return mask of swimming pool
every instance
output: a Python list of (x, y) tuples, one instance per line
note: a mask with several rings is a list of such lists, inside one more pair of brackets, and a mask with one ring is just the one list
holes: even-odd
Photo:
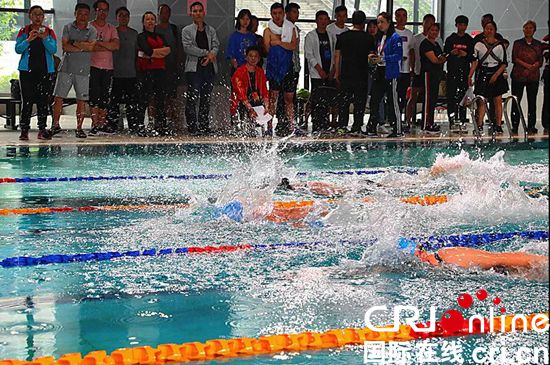
[[(374, 305), (418, 305), (425, 309), (422, 320), (427, 320), (427, 306), (453, 307), (459, 294), (483, 289), (502, 299), (508, 313), (548, 312), (548, 272), (537, 280), (494, 273), (439, 270), (426, 267), (396, 250), (397, 238), (461, 233), (548, 230), (548, 198), (528, 198), (519, 182), (548, 185), (548, 141), (519, 144), (469, 145), (325, 143), (266, 145), (241, 144), (179, 145), (61, 146), (28, 148), (0, 148), (0, 177), (135, 176), (229, 174), (228, 178), (113, 180), (0, 184), (0, 209), (22, 208), (190, 204), (190, 208), (119, 210), (0, 216), (0, 260), (9, 257), (204, 246), (323, 241), (323, 245), (200, 255), (170, 255), (0, 269), (0, 358), (30, 359), (41, 356), (138, 346), (308, 331), (322, 331), (333, 328), (363, 327), (365, 311)], [(320, 204), (331, 214), (308, 216), (304, 225), (275, 224), (249, 215), (244, 223), (211, 216), (212, 208), (236, 199), (244, 202), (245, 213), (268, 206), (272, 200), (321, 199), (310, 194), (274, 191), (282, 176), (298, 180), (323, 180), (351, 189), (337, 204)], [(269, 355), (234, 360), (230, 363), (363, 364), (362, 347), (344, 349)], [(459, 342), (470, 350), (478, 345), (548, 346), (547, 334), (522, 333), (461, 338)], [(465, 167), (442, 178), (430, 178), (427, 172), (441, 152), (456, 157)], [(490, 245), (487, 250), (526, 250), (548, 254), (547, 243), (517, 238)], [(450, 202), (435, 206), (421, 206), (401, 203), (400, 196), (449, 194)], [(371, 171), (363, 175), (334, 173), (355, 170)], [(377, 319), (381, 325), (389, 322), (388, 316)], [(370, 204), (357, 203), (366, 196)]]

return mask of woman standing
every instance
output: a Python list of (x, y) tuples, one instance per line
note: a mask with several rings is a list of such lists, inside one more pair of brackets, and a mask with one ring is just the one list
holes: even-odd
[[(524, 24), (523, 28), (524, 38), (515, 41), (513, 45), (512, 57), (512, 61), (514, 65), (511, 76), (512, 80), (512, 94), (518, 98), (518, 102), (521, 102), (525, 87), (527, 90), (528, 112), (528, 133), (535, 134), (539, 131), (536, 128), (536, 106), (540, 75), (540, 69), (543, 64), (543, 50), (542, 43), (538, 40), (534, 39), (534, 34), (536, 30), (536, 23), (530, 19)], [(512, 115), (513, 133), (517, 134), (520, 118), (519, 111), (515, 104), (512, 106)]]
[(421, 76), (424, 81), (425, 96), (424, 107), (424, 132), (429, 133), (440, 134), (440, 127), (434, 124), (434, 117), (435, 107), (437, 102), (440, 82), (443, 76), (443, 66), (447, 59), (443, 52), (441, 45), (436, 41), (439, 36), (440, 28), (440, 23), (435, 23), (428, 29), (427, 38), (420, 43)]
[(376, 38), (377, 49), (376, 53), (369, 55), (369, 62), (377, 66), (375, 72), (370, 103), (370, 116), (366, 131), (370, 135), (376, 135), (379, 115), (379, 109), (385, 94), (389, 107), (389, 113), (388, 118), (392, 127), (392, 133), (387, 137), (397, 137), (401, 135), (400, 111), (398, 102), (397, 89), (397, 79), (400, 75), (400, 65), (403, 55), (403, 50), (401, 37), (395, 31), (390, 14), (383, 12), (377, 16), (377, 24), (379, 32)]
[[(469, 75), (469, 85), (473, 87), (474, 83), (472, 78), (475, 72), (475, 87), (474, 94), (480, 95), (493, 102), (495, 113), (496, 124), (493, 128), (496, 133), (503, 133), (502, 126), (502, 114), (503, 110), (502, 97), (509, 89), (508, 83), (503, 74), (507, 66), (506, 46), (502, 41), (498, 41), (495, 37), (497, 29), (496, 23), (489, 21), (484, 26), (484, 39), (476, 43), (474, 47), (474, 62), (472, 63)], [(484, 118), (486, 111), (486, 105), (480, 104), (478, 111), (478, 127), (482, 128)]]
[(252, 13), (247, 9), (242, 9), (238, 14), (235, 26), (236, 31), (230, 36), (226, 52), (228, 61), (230, 59), (231, 69), (231, 74), (232, 76), (236, 69), (246, 63), (246, 50), (250, 47), (257, 45), (257, 37), (252, 31)]
[(165, 77), (166, 70), (165, 57), (170, 54), (171, 49), (160, 34), (155, 33), (156, 15), (151, 12), (147, 12), (142, 16), (143, 32), (138, 35), (138, 68), (142, 98), (139, 106), (138, 117), (138, 129), (143, 130), (145, 111), (148, 107), (150, 98), (154, 97), (155, 115), (153, 135), (163, 135), (168, 133), (166, 123), (165, 106)]
[(22, 99), (22, 107), (20, 123), (21, 131), (20, 140), (25, 141), (29, 139), (28, 135), (33, 104), (37, 105), (39, 133), (37, 139), (51, 140), (51, 135), (46, 129), (47, 116), (49, 110), (48, 106), (52, 91), (52, 76), (56, 70), (53, 56), (57, 50), (57, 41), (54, 31), (43, 24), (44, 18), (44, 11), (41, 6), (36, 5), (29, 8), (29, 16), (31, 23), (20, 30), (16, 40), (15, 51), (21, 55), (18, 69), (20, 73), (20, 83)]

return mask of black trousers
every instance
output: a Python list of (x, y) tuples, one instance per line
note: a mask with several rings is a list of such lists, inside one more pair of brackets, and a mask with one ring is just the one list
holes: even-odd
[(185, 111), (187, 125), (189, 133), (210, 133), (209, 113), (210, 111), (210, 99), (213, 88), (213, 84), (215, 76), (213, 65), (209, 64), (206, 68), (198, 64), (196, 72), (187, 72), (188, 91), (187, 92), (187, 101)]
[(435, 73), (425, 72), (424, 75), (424, 102), (423, 106), (424, 122), (424, 129), (434, 126), (434, 117), (435, 109), (438, 97), (440, 80), (440, 75)]
[(411, 77), (410, 73), (401, 73), (397, 81), (397, 86), (398, 102), (399, 108), (402, 114), (405, 114), (407, 103), (407, 90), (411, 85)]
[(142, 73), (139, 78), (140, 86), (140, 100), (137, 120), (137, 124), (139, 127), (144, 126), (145, 111), (148, 109), (150, 97), (153, 97), (154, 101), (155, 109), (154, 128), (159, 132), (166, 130), (165, 100), (166, 96), (165, 77), (165, 70), (147, 70)]
[(352, 103), (354, 106), (354, 121), (351, 132), (360, 132), (364, 121), (364, 116), (366, 107), (366, 103), (368, 95), (368, 83), (349, 84), (342, 84), (339, 97), (340, 104), (339, 107), (339, 128), (347, 128), (349, 121), (349, 108)]
[(544, 94), (542, 113), (542, 125), (544, 129), (548, 131), (549, 128), (550, 130), (550, 112), (548, 102), (548, 98), (550, 95), (549, 89), (550, 87), (550, 74), (549, 70), (545, 70), (543, 73), (543, 78), (544, 86), (543, 90)]
[(52, 74), (42, 74), (35, 72), (20, 71), (20, 84), (22, 100), (22, 106), (20, 122), (20, 126), (21, 130), (29, 130), (33, 105), (36, 103), (37, 107), (38, 126), (40, 130), (46, 129), (47, 118), (49, 111), (49, 105), (52, 94)]
[(125, 105), (126, 114), (128, 122), (128, 127), (131, 131), (136, 132), (144, 127), (142, 123), (140, 126), (140, 120), (143, 121), (143, 118), (140, 119), (140, 103), (138, 95), (139, 95), (139, 84), (137, 78), (113, 78), (111, 96), (109, 103), (107, 119), (109, 126), (114, 129), (117, 129), (120, 116), (120, 106), (121, 104)]
[(335, 85), (333, 81), (311, 78), (311, 84), (312, 88), (311, 93), (311, 112), (313, 128), (313, 131), (321, 131), (328, 130), (330, 117), (330, 108), (334, 107), (336, 90)]
[(467, 118), (467, 112), (466, 108), (459, 105), (468, 89), (468, 78), (469, 70), (464, 70), (459, 68), (447, 73), (447, 85), (446, 83), (447, 91), (447, 107), (448, 119), (451, 125), (456, 122), (465, 122)]
[[(538, 90), (539, 85), (538, 81), (532, 82), (523, 82), (512, 80), (512, 94), (517, 97), (518, 101), (520, 104), (523, 97), (524, 89), (528, 90), (527, 91), (528, 112), (527, 119), (528, 129), (535, 128), (536, 122), (536, 112), (537, 106), (536, 106)], [(513, 104), (512, 109), (512, 114), (511, 116), (513, 129), (517, 129), (519, 127), (520, 119), (519, 111), (515, 104)]]
[(388, 113), (386, 114), (394, 133), (401, 133), (401, 113), (398, 102), (397, 85), (397, 80), (395, 79), (388, 80), (385, 76), (385, 67), (379, 66), (376, 70), (373, 80), (370, 103), (370, 116), (367, 128), (371, 131), (375, 132), (378, 124), (379, 124), (380, 106), (382, 100), (386, 95), (386, 102)]

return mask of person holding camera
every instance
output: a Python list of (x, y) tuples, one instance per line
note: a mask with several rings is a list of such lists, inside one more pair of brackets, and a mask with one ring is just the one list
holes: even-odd
[(402, 39), (400, 35), (396, 33), (390, 15), (386, 12), (381, 12), (377, 18), (377, 26), (379, 31), (376, 40), (376, 52), (369, 54), (369, 63), (376, 66), (373, 83), (370, 105), (370, 117), (367, 126), (367, 134), (371, 136), (377, 136), (377, 125), (381, 122), (379, 119), (379, 109), (381, 102), (385, 95), (388, 105), (388, 119), (392, 127), (392, 132), (387, 136), (391, 138), (399, 137), (402, 135), (401, 124), (401, 112), (399, 107), (397, 89), (397, 81), (400, 75), (400, 66), (403, 56), (403, 48)]
[(49, 110), (48, 106), (51, 94), (52, 76), (56, 70), (53, 56), (57, 50), (57, 40), (53, 30), (43, 25), (44, 17), (44, 11), (41, 6), (36, 5), (29, 8), (29, 16), (31, 23), (20, 30), (16, 40), (15, 50), (21, 57), (19, 64), (21, 94), (22, 98), (22, 107), (20, 123), (21, 133), (19, 139), (25, 142), (29, 139), (28, 135), (33, 104), (37, 105), (39, 133), (37, 139), (51, 140), (51, 135), (46, 129), (47, 118)]

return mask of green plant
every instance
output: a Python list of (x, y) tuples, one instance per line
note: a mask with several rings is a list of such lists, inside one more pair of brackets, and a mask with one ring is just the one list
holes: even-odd
[[(17, 14), (13, 12), (0, 12), (0, 41), (8, 41), (13, 39), (13, 35), (16, 31), (16, 20)], [(12, 8), (16, 6), (16, 0), (0, 0), (0, 7), (8, 8)], [(0, 54), (2, 54), (2, 45), (0, 42)]]

